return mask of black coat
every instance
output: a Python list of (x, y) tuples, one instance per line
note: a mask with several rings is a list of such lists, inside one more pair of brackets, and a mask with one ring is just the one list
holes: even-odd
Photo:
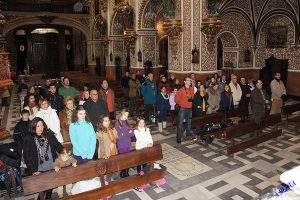
[[(266, 105), (265, 99), (267, 99), (266, 93), (263, 89), (262, 92), (256, 86), (255, 88), (251, 94), (251, 100), (250, 102), (251, 106), (252, 114), (254, 118), (255, 122), (259, 123), (261, 120), (265, 115), (265, 103)], [(263, 95), (264, 94), (265, 98), (264, 100)], [(263, 91), (263, 94), (262, 93)]]
[(24, 121), (21, 119), (16, 125), (14, 129), (13, 138), (16, 143), (20, 145), (24, 144), (23, 143), (23, 139), (24, 141), (25, 136), (29, 134), (29, 125), (30, 121)]
[[(204, 97), (200, 96), (200, 92), (198, 91), (197, 91), (194, 96), (193, 101), (193, 117), (195, 117), (205, 115), (208, 107), (208, 101), (207, 103), (208, 97), (208, 96), (206, 93)], [(205, 103), (205, 108), (203, 111), (203, 100)]]
[(108, 110), (106, 102), (104, 100), (100, 99), (99, 98), (97, 102), (95, 102), (90, 99), (89, 99), (83, 105), (87, 112), (89, 119), (90, 119), (93, 126), (96, 131), (98, 121), (99, 121), (101, 115), (106, 115), (108, 114)]
[(224, 90), (221, 94), (220, 106), (220, 110), (225, 112), (229, 112), (229, 111), (234, 109), (233, 100), (231, 92), (229, 93), (225, 91)]
[(49, 102), (52, 108), (56, 110), (57, 113), (59, 113), (62, 109), (63, 111), (64, 105), (63, 97), (57, 94), (58, 93), (54, 94), (53, 94), (49, 92), (46, 96), (46, 98)]
[[(32, 174), (38, 171), (38, 153), (33, 134), (29, 134), (24, 138), (23, 147), (23, 154), (24, 160), (28, 170), (29, 174)], [(50, 129), (47, 129), (45, 133), (44, 132), (44, 137), (48, 139), (49, 144), (51, 148), (52, 158), (53, 156), (53, 163), (57, 157), (58, 152), (60, 152), (63, 148), (63, 146), (59, 143), (54, 134)]]
[(247, 97), (247, 94), (251, 94), (250, 86), (248, 85), (241, 85), (243, 84), (240, 85), (242, 92), (242, 96), (240, 101), (239, 104), (240, 111), (241, 115), (246, 116), (250, 115), (249, 114), (249, 112), (248, 108), (251, 96), (249, 97)]

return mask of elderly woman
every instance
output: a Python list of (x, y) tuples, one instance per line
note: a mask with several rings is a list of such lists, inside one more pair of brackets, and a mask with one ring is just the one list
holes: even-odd
[(72, 116), (74, 112), (75, 108), (74, 103), (74, 99), (71, 97), (67, 97), (64, 102), (65, 106), (65, 107), (61, 112), (60, 110), (59, 116), (61, 131), (64, 143), (68, 143), (70, 142), (69, 129), (69, 125), (71, 124), (72, 120)]
[[(42, 172), (47, 171), (53, 169), (53, 164), (56, 158), (58, 153), (61, 152), (62, 148), (63, 148), (56, 138), (54, 133), (48, 128), (43, 119), (36, 117), (31, 122), (29, 126), (29, 132), (32, 134), (27, 134), (24, 139), (23, 148), (23, 155), (29, 174), (36, 175)], [(40, 193), (39, 199), (44, 199), (44, 197), (51, 200), (52, 190), (48, 190), (41, 194)]]
[(60, 143), (63, 143), (63, 139), (61, 134), (60, 131), (60, 122), (57, 114), (55, 109), (51, 108), (50, 104), (49, 104), (48, 100), (44, 99), (41, 99), (39, 103), (40, 108), (38, 112), (36, 113), (35, 117), (39, 117), (43, 119), (50, 130), (54, 132), (57, 139)]

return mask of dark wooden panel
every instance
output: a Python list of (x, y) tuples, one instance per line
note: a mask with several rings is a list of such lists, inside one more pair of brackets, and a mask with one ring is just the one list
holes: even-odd
[[(26, 177), (22, 179), (24, 194), (28, 195), (65, 185), (99, 176), (102, 174), (106, 174), (119, 171), (125, 169), (146, 163), (151, 163), (157, 160), (162, 159), (162, 148), (160, 144), (158, 144), (150, 148), (146, 148), (138, 151), (133, 151), (129, 153), (113, 156), (108, 159), (100, 159), (96, 161), (91, 161), (87, 163), (80, 165), (75, 168), (71, 167), (62, 168), (58, 173), (53, 170), (39, 174), (40, 175)], [(39, 183), (38, 185), (35, 183)]]
[(164, 171), (162, 170), (154, 170), (142, 176), (134, 176), (126, 178), (114, 183), (101, 187), (101, 188), (86, 192), (83, 194), (79, 194), (71, 196), (65, 198), (63, 199), (74, 200), (80, 200), (85, 199), (92, 200), (96, 200), (110, 196), (139, 186), (143, 184), (144, 184), (158, 180), (165, 177)]
[(237, 152), (240, 151), (244, 150), (250, 147), (254, 146), (258, 144), (269, 140), (273, 138), (275, 138), (281, 135), (282, 134), (282, 130), (277, 130), (267, 134), (263, 135), (250, 140), (233, 145), (229, 146), (227, 149), (227, 154), (232, 154)]
[(292, 113), (300, 110), (300, 103), (296, 103), (298, 104), (286, 105), (282, 108), (283, 112), (283, 114), (288, 115), (292, 114)]

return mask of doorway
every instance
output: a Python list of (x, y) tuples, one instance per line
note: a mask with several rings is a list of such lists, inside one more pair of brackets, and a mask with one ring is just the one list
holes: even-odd
[(166, 37), (162, 38), (159, 42), (159, 65), (162, 65), (163, 67), (163, 71), (166, 72), (168, 71), (168, 43), (169, 45), (168, 37)]

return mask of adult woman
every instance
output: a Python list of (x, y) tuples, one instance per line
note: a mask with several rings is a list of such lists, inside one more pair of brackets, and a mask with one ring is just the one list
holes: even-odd
[[(42, 172), (47, 171), (53, 169), (53, 164), (56, 158), (58, 153), (63, 149), (62, 145), (59, 143), (54, 134), (51, 130), (47, 128), (47, 126), (42, 118), (36, 117), (31, 122), (29, 126), (29, 132), (32, 134), (27, 134), (24, 139), (23, 146), (23, 155), (26, 166), (28, 171), (30, 175), (36, 175)], [(40, 194), (39, 199), (43, 199), (42, 196), (46, 195), (46, 199), (51, 199), (52, 190), (44, 191), (44, 194)]]
[(69, 131), (71, 142), (73, 147), (73, 151), (74, 157), (77, 161), (79, 165), (80, 164), (87, 162), (93, 158), (95, 152), (96, 146), (96, 135), (93, 126), (86, 116), (86, 111), (84, 107), (82, 106), (77, 106), (74, 113), (73, 112), (72, 122), (69, 127)]
[(208, 93), (207, 91), (208, 97), (208, 101), (207, 101), (209, 105), (207, 110), (207, 114), (210, 114), (215, 113), (219, 110), (220, 100), (220, 91), (218, 85), (219, 84), (212, 84), (212, 86), (208, 88)]
[(74, 104), (74, 99), (71, 97), (67, 97), (64, 101), (65, 107), (61, 112), (60, 110), (59, 116), (61, 131), (64, 143), (69, 143), (70, 141), (69, 130), (69, 126), (71, 123), (73, 114), (75, 109)]
[(227, 114), (234, 108), (233, 101), (232, 93), (231, 92), (230, 87), (227, 83), (224, 87), (224, 91), (221, 94), (220, 106), (220, 110), (224, 111), (225, 113), (226, 114)]
[(194, 96), (193, 103), (193, 117), (195, 117), (205, 115), (208, 107), (207, 99), (208, 99), (204, 85), (201, 85), (199, 89)]
[(29, 119), (32, 120), (35, 116), (38, 111), (39, 108), (37, 102), (36, 96), (33, 94), (29, 94), (25, 97), (24, 104), (24, 109), (29, 111), (30, 115), (29, 114)]
[(60, 122), (57, 114), (55, 109), (51, 108), (50, 104), (49, 104), (48, 100), (44, 99), (41, 99), (39, 103), (40, 108), (38, 112), (36, 113), (35, 117), (39, 117), (43, 119), (45, 122), (48, 128), (55, 133), (55, 135), (58, 141), (61, 143), (64, 141), (60, 132)]

